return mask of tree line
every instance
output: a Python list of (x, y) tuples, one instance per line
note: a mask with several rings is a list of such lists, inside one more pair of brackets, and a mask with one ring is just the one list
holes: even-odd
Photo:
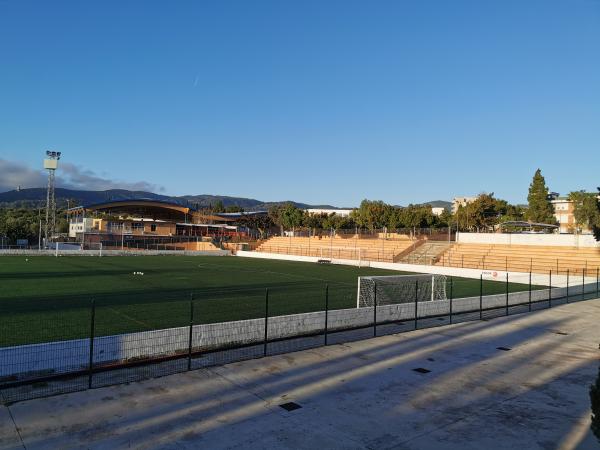
[[(2, 208), (0, 211), (0, 237), (7, 241), (6, 244), (15, 244), (18, 239), (27, 239), (30, 245), (38, 242), (40, 231), (40, 221), (43, 228), (45, 221), (45, 210), (26, 208)], [(68, 222), (64, 215), (64, 211), (58, 210), (56, 218), (56, 228), (58, 233), (66, 233), (68, 230)]]
[(494, 194), (483, 193), (478, 196), (476, 200), (464, 206), (460, 206), (454, 215), (445, 209), (440, 215), (434, 214), (431, 206), (426, 204), (412, 204), (405, 207), (394, 206), (379, 200), (370, 200), (366, 199), (346, 217), (335, 214), (312, 214), (297, 208), (291, 204), (287, 204), (272, 208), (269, 212), (269, 216), (273, 224), (283, 230), (312, 229), (324, 229), (329, 230), (354, 229), (358, 228), (372, 231), (385, 229), (389, 232), (405, 229), (420, 229), (424, 228), (443, 229), (450, 227), (455, 230), (464, 231), (483, 231), (500, 223), (511, 220), (522, 220), (524, 216), (523, 208), (509, 204), (505, 200), (495, 199)]

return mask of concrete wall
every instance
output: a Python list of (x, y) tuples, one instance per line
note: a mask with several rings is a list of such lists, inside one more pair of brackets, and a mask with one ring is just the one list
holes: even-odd
[(581, 247), (600, 247), (600, 243), (597, 242), (592, 235), (556, 234), (521, 234), (499, 233), (457, 233), (456, 241), (460, 243), (487, 244), (520, 245), (560, 246)]
[[(86, 368), (89, 361), (89, 339), (74, 340), (0, 348), (0, 377), (15, 377), (20, 378), (52, 373), (63, 373)], [(144, 358), (178, 354), (188, 350), (189, 327), (175, 328), (102, 337), (96, 338), (94, 342), (94, 360), (96, 364), (120, 362)], [(210, 350), (211, 348), (263, 342), (265, 319), (245, 320), (193, 326), (193, 346), (195, 350)], [(325, 323), (325, 311), (270, 317), (268, 323), (268, 339), (292, 337), (315, 332), (321, 333)], [(373, 325), (373, 307), (330, 310), (328, 316), (328, 329), (332, 330)], [(378, 322), (415, 320), (415, 304), (411, 302), (392, 305), (378, 306), (376, 315)], [(450, 309), (450, 300), (421, 302), (417, 304), (418, 317), (426, 317), (439, 314), (447, 314)], [(479, 296), (452, 300), (453, 312), (457, 313), (479, 309)], [(502, 307), (506, 305), (506, 294), (483, 296), (483, 308)], [(529, 292), (509, 293), (508, 305), (528, 303)], [(548, 299), (550, 292), (546, 289), (531, 292), (532, 301)], [(556, 288), (551, 290), (553, 298), (566, 296), (566, 288)], [(585, 292), (596, 292), (596, 283), (585, 285)], [(582, 285), (570, 289), (571, 296), (582, 292)]]

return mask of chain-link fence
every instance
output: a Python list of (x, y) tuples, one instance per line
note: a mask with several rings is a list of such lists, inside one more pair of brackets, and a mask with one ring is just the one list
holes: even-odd
[[(80, 298), (52, 298), (0, 303), (0, 395), (4, 403), (122, 383), (254, 358), (472, 320), (486, 320), (495, 317), (528, 312), (599, 296), (600, 275), (598, 271), (575, 279), (568, 277), (558, 280), (549, 273), (547, 282), (533, 274), (507, 275), (502, 284), (482, 277), (478, 280), (447, 277), (445, 281), (446, 298), (426, 301), (419, 295), (418, 278), (413, 292), (409, 287), (391, 305), (388, 298), (384, 305), (377, 302), (377, 282), (373, 283), (374, 307), (347, 308), (357, 297), (357, 288), (346, 285), (334, 285), (309, 288), (303, 293), (308, 302), (289, 304), (287, 287), (266, 289), (248, 288), (243, 291), (218, 289), (189, 293), (175, 293), (171, 296), (127, 302), (117, 297), (97, 299), (82, 303)], [(323, 305), (315, 311), (315, 304)]]

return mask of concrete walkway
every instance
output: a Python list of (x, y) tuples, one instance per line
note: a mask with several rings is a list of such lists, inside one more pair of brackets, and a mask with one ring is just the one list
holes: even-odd
[[(23, 402), (0, 408), (0, 449), (134, 448), (187, 449), (239, 448), (244, 449), (388, 449), (588, 449), (600, 447), (589, 430), (590, 414), (588, 390), (598, 373), (600, 350), (600, 300), (592, 300), (532, 313), (418, 331), (238, 363), (136, 383)], [(287, 412), (278, 405), (295, 401), (302, 408)], [(416, 368), (428, 369), (428, 373), (415, 372)]]

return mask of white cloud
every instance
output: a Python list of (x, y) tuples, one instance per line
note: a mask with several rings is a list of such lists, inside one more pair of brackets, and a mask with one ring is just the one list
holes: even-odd
[[(115, 180), (100, 176), (92, 171), (70, 163), (61, 162), (59, 169), (56, 174), (56, 182), (57, 186), (71, 189), (92, 190), (123, 189), (156, 192), (164, 191), (164, 187), (144, 181), (130, 182)], [(42, 170), (35, 170), (23, 164), (0, 159), (0, 192), (16, 189), (17, 187), (26, 188), (45, 187), (47, 183), (47, 174)]]
[(24, 187), (42, 187), (46, 185), (47, 177), (40, 171), (32, 169), (22, 164), (0, 159), (0, 191), (5, 191), (14, 189), (18, 186)]

